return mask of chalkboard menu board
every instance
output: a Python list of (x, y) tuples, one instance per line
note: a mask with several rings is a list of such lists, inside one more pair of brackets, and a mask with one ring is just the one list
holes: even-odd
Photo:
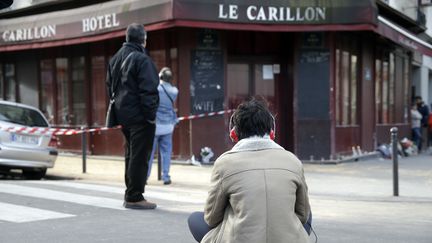
[(329, 98), (330, 96), (328, 92), (329, 88), (330, 68), (329, 57), (330, 59), (330, 53), (328, 49), (302, 49), (299, 56), (298, 79), (298, 106), (299, 111), (298, 114), (300, 119), (306, 118), (323, 119), (329, 119)]
[(190, 86), (191, 96), (191, 110), (192, 114), (199, 114), (223, 110), (224, 90), (223, 54), (221, 50), (203, 50), (192, 50), (191, 57), (191, 82)]

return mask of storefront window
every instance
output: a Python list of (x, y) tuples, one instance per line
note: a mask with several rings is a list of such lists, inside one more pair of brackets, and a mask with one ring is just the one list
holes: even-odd
[[(337, 102), (336, 100), (336, 121), (340, 121), (342, 120), (341, 115), (341, 108), (340, 106), (341, 104), (338, 99), (339, 98), (341, 94), (341, 90), (338, 88), (336, 89), (335, 90)], [(339, 65), (335, 65), (335, 87), (340, 87), (340, 69)], [(339, 64), (340, 62), (340, 51), (338, 48), (336, 51), (336, 63)]]
[(382, 73), (381, 66), (382, 68), (381, 60), (377, 59), (375, 61), (375, 113), (376, 123), (380, 123), (378, 122), (382, 120), (382, 112), (381, 107), (382, 109), (381, 100), (382, 99), (380, 99), (382, 91), (381, 86), (382, 81), (381, 76), (382, 78)]
[(351, 106), (350, 109), (351, 119), (350, 117), (351, 124), (357, 124), (357, 98), (358, 76), (357, 78), (358, 69), (357, 56), (353, 55), (351, 57), (351, 90), (350, 94), (351, 98), (350, 102)]
[(54, 96), (55, 98), (54, 92), (55, 88), (54, 87), (54, 76), (53, 78), (54, 62), (50, 58), (46, 60), (41, 60), (40, 64), (41, 78), (41, 88), (40, 93), (41, 99), (41, 103), (40, 107), (42, 111), (47, 119), (51, 125), (54, 121)]
[(57, 93), (58, 111), (57, 109), (58, 121), (62, 125), (71, 124), (71, 116), (69, 112), (69, 78), (68, 73), (69, 69), (68, 60), (67, 58), (56, 58), (56, 67), (57, 89)]
[(388, 107), (389, 111), (389, 123), (394, 123), (395, 121), (395, 74), (395, 58), (392, 52), (391, 54), (390, 52), (389, 74), (389, 103)]
[[(387, 124), (407, 122), (409, 109), (408, 96), (409, 89), (408, 87), (409, 83), (408, 64), (405, 68), (404, 62), (400, 65), (405, 70), (399, 70), (403, 77), (396, 77), (396, 57), (394, 53), (390, 52), (384, 52), (378, 50), (376, 54), (377, 58), (375, 61), (375, 96), (376, 118), (376, 122), (379, 124)], [(397, 112), (396, 109), (396, 80), (400, 80), (399, 89), (404, 89), (403, 93), (404, 97), (403, 111), (398, 112), (398, 117), (396, 117)], [(402, 58), (398, 58), (398, 60), (405, 60)]]
[(72, 125), (83, 125), (87, 123), (86, 109), (85, 82), (85, 61), (84, 57), (76, 57), (72, 59), (72, 80), (71, 78), (72, 84), (72, 107), (73, 111), (72, 116)]
[(350, 59), (349, 58), (349, 53), (343, 50), (342, 55), (342, 81), (341, 85), (342, 95), (342, 115), (343, 113), (342, 119), (342, 123), (339, 125), (349, 125), (349, 119), (350, 97), (349, 99), (350, 92), (349, 77), (350, 79), (349, 72), (350, 74), (349, 63)]
[(410, 83), (409, 80), (409, 68), (410, 64), (408, 58), (404, 58), (403, 66), (404, 68), (403, 76), (404, 88), (404, 100), (405, 104), (404, 111), (404, 118), (403, 122), (407, 124), (409, 120), (408, 119), (410, 111), (410, 106), (409, 91), (409, 87)]
[(17, 101), (16, 86), (17, 86), (15, 72), (15, 65), (13, 64), (5, 64), (4, 72), (5, 70), (4, 79), (5, 87), (6, 91), (5, 98), (7, 100), (13, 101)]
[(249, 76), (250, 71), (249, 68), (249, 64), (238, 64), (232, 63), (227, 65), (227, 75), (228, 83), (227, 81), (228, 88), (227, 86), (228, 98), (228, 108), (232, 109), (237, 107), (241, 102), (248, 98), (249, 94)]
[(358, 73), (359, 68), (358, 55), (358, 49), (357, 42), (349, 36), (343, 36), (338, 43), (338, 46), (335, 53), (336, 57), (335, 72), (335, 96), (336, 124), (338, 126), (353, 126), (358, 125), (358, 104), (359, 106), (358, 97), (359, 78)]
[(92, 80), (91, 84), (92, 94), (91, 98), (92, 100), (92, 126), (103, 126), (105, 122), (105, 116), (107, 100), (107, 96), (105, 84), (105, 60), (104, 56), (96, 56), (91, 58), (91, 70)]
[(278, 113), (274, 111), (276, 102), (275, 95), (275, 77), (273, 71), (273, 64), (269, 63), (254, 61), (256, 62), (232, 63), (228, 63), (227, 68), (227, 84), (228, 104), (228, 108), (234, 109), (241, 103), (249, 98), (255, 96), (255, 97), (264, 98), (269, 104), (270, 111)]
[(382, 74), (382, 120), (381, 124), (382, 123), (386, 124), (389, 123), (389, 119), (388, 114), (389, 113), (388, 106), (388, 92), (389, 94), (388, 85), (389, 81), (388, 80), (388, 75), (389, 65), (388, 61), (383, 61)]
[[(269, 102), (269, 104), (274, 106), (275, 104), (275, 81), (273, 71), (273, 65), (271, 64), (256, 64), (255, 67), (254, 90), (254, 94), (257, 96), (265, 98), (265, 100)], [(271, 106), (270, 109), (272, 108)]]

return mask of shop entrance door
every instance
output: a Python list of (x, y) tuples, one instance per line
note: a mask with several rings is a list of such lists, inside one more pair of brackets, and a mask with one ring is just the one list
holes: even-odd
[(285, 115), (282, 111), (280, 102), (281, 98), (278, 91), (280, 84), (281, 77), (280, 72), (280, 65), (277, 61), (269, 60), (230, 60), (227, 65), (227, 83), (228, 109), (234, 109), (242, 102), (250, 97), (263, 97), (269, 104), (270, 111), (275, 115), (276, 121), (276, 141), (285, 147), (287, 139), (281, 133), (286, 130), (285, 128)]

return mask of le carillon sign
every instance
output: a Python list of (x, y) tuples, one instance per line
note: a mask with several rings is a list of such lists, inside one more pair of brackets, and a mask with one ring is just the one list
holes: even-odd
[(214, 0), (167, 0), (151, 1), (129, 0), (116, 0), (81, 8), (4, 20), (0, 21), (0, 46), (50, 41), (77, 38), (110, 32), (125, 29), (129, 23), (135, 22), (147, 25), (159, 23), (180, 21), (197, 22), (241, 23), (254, 24), (285, 24), (290, 25), (313, 24), (376, 24), (377, 18), (376, 7), (373, 0), (360, 1), (354, 0), (275, 0), (271, 1), (251, 0), (222, 1)]

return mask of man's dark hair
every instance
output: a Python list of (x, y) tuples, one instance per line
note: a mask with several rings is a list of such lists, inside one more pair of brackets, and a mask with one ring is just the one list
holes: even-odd
[(146, 32), (143, 25), (135, 23), (131, 23), (127, 28), (126, 33), (126, 42), (132, 42), (140, 44), (143, 44), (146, 38)]
[(273, 129), (274, 119), (267, 106), (264, 102), (256, 99), (252, 99), (252, 100), (241, 103), (237, 108), (232, 117), (232, 125), (235, 129), (239, 140), (253, 136), (263, 136), (270, 133), (271, 130)]

